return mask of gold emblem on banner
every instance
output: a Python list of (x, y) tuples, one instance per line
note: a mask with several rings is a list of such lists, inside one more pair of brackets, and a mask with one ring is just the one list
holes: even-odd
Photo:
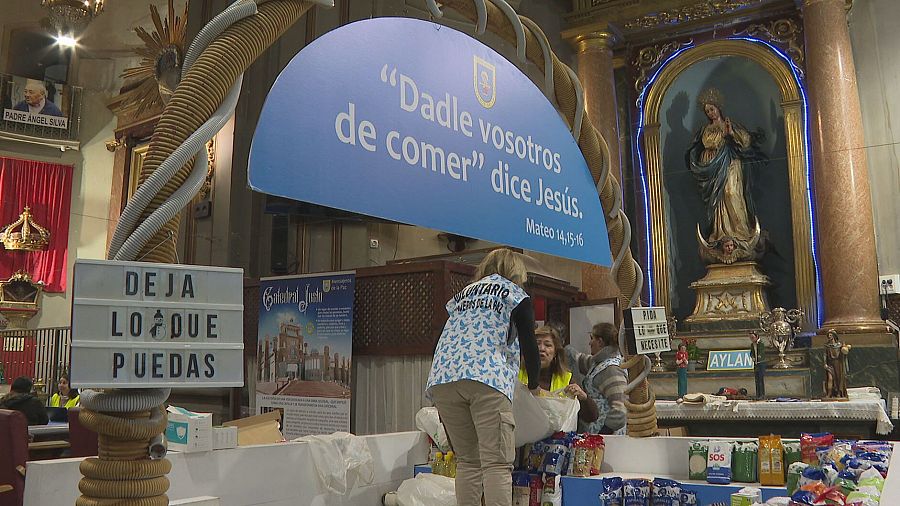
[(473, 79), (475, 90), (475, 95), (482, 106), (489, 109), (493, 107), (496, 99), (496, 73), (494, 65), (474, 55), (474, 66)]

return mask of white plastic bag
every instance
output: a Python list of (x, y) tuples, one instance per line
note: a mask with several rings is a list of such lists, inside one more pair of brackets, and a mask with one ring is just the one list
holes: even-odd
[(366, 439), (349, 433), (336, 432), (329, 435), (311, 435), (295, 439), (292, 441), (309, 443), (312, 460), (317, 473), (321, 490), (337, 494), (344, 495), (355, 486), (372, 484), (374, 477), (374, 462)]
[(416, 428), (428, 434), (440, 451), (445, 452), (451, 450), (443, 424), (440, 421), (437, 409), (433, 407), (423, 407), (417, 413), (415, 417)]
[(515, 443), (516, 447), (541, 440), (551, 435), (554, 431), (551, 427), (548, 416), (537, 399), (528, 391), (527, 387), (519, 382), (516, 383), (513, 406), (513, 413), (516, 424), (515, 429)]
[(397, 499), (400, 506), (456, 506), (455, 482), (452, 478), (428, 473), (421, 473), (414, 478), (405, 480), (400, 486), (397, 492)]
[(547, 415), (552, 432), (562, 431), (567, 432), (575, 431), (577, 427), (578, 414), (580, 407), (578, 400), (562, 397), (538, 397), (537, 400), (540, 405)]

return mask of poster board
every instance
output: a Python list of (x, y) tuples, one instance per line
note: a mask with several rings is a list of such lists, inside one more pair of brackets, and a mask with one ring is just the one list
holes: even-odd
[(327, 434), (337, 431), (350, 432), (350, 392), (353, 309), (355, 274), (351, 272), (332, 272), (306, 275), (266, 278), (260, 280), (256, 391), (256, 414), (263, 414), (279, 409), (284, 416), (280, 424), (286, 440), (313, 434)]

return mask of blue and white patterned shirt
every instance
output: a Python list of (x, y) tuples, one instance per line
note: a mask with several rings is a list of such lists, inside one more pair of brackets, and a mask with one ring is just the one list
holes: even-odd
[(520, 363), (520, 347), (517, 337), (510, 341), (509, 330), (512, 310), (529, 295), (520, 287), (500, 275), (493, 274), (470, 284), (450, 300), (446, 306), (449, 315), (436, 348), (432, 366), (426, 386), (426, 395), (430, 396), (430, 387), (466, 379), (481, 382), (503, 393), (512, 401)]

